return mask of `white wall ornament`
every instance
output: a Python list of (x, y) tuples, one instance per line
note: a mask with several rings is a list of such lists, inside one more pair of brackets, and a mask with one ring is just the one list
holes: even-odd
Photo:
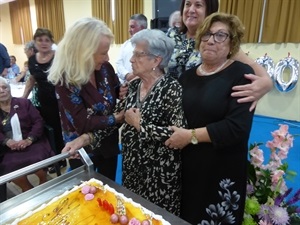
[(267, 72), (271, 78), (274, 78), (274, 72), (275, 64), (271, 57), (267, 56), (267, 52), (265, 55), (256, 59), (255, 61), (262, 66), (267, 70)]
[[(295, 87), (297, 83), (299, 76), (299, 62), (294, 58), (289, 56), (291, 55), (289, 53), (287, 58), (282, 59), (276, 64), (274, 78), (274, 84), (278, 91), (283, 92), (288, 92), (292, 91)], [(289, 68), (290, 72), (290, 79), (286, 82), (283, 78), (283, 73), (285, 69)]]

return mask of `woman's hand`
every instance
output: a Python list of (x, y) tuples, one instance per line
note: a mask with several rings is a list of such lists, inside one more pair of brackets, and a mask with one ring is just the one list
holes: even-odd
[(125, 119), (124, 114), (125, 114), (123, 109), (122, 111), (115, 113), (114, 114), (115, 119), (117, 124), (120, 124), (124, 122), (124, 117)]
[(140, 109), (136, 108), (131, 108), (127, 110), (126, 109), (125, 116), (125, 120), (129, 125), (134, 126), (139, 132), (140, 130), (140, 124), (141, 116)]
[(69, 157), (73, 159), (76, 158), (80, 158), (78, 153), (76, 151), (81, 148), (89, 144), (90, 140), (90, 138), (88, 134), (82, 134), (82, 135), (78, 137), (72, 141), (66, 143), (65, 147), (63, 148), (61, 152), (63, 153), (65, 152), (69, 152), (71, 156)]
[(241, 85), (235, 86), (231, 89), (234, 91), (231, 95), (233, 97), (239, 97), (238, 102), (241, 103), (249, 102), (253, 102), (250, 108), (251, 112), (255, 107), (259, 99), (272, 89), (273, 85), (273, 83), (265, 68), (257, 63), (252, 59), (249, 57), (240, 49), (233, 57), (232, 59), (242, 62), (251, 66), (254, 71), (255, 75), (253, 74), (245, 74), (245, 77), (250, 80), (251, 80), (251, 84)]
[(18, 142), (13, 140), (14, 139), (8, 139), (6, 143), (6, 146), (12, 150), (20, 150), (19, 145), (18, 147)]
[(267, 93), (270, 89), (270, 81), (272, 86), (272, 82), (269, 77), (262, 77), (251, 74), (245, 74), (245, 77), (250, 80), (251, 80), (251, 84), (241, 85), (235, 86), (231, 89), (234, 91), (231, 95), (233, 97), (239, 97), (238, 102), (241, 103), (249, 102), (253, 102), (250, 108), (250, 112), (254, 109), (256, 105), (258, 100)]
[(119, 96), (120, 100), (121, 100), (125, 99), (126, 96), (128, 91), (128, 82), (123, 83), (120, 87)]
[(32, 140), (28, 139), (26, 139), (19, 141), (17, 144), (18, 150), (22, 150), (26, 148), (32, 144), (33, 143)]
[(181, 128), (179, 128), (175, 126), (171, 126), (171, 128), (174, 132), (170, 137), (170, 138), (165, 141), (165, 145), (170, 148), (173, 149), (181, 149), (188, 145), (190, 143), (191, 137), (191, 131), (187, 129)]

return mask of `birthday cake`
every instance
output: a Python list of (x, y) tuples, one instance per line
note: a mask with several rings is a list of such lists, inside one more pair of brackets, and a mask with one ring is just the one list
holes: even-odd
[(12, 224), (15, 225), (67, 225), (106, 225), (110, 224), (121, 225), (170, 225), (170, 223), (163, 219), (162, 216), (154, 214), (154, 213), (135, 202), (131, 199), (126, 197), (107, 185), (103, 185), (101, 181), (94, 179), (90, 179), (92, 180), (86, 181), (61, 195), (53, 199), (48, 203), (41, 206), (35, 210), (28, 213), (22, 217), (15, 220)]

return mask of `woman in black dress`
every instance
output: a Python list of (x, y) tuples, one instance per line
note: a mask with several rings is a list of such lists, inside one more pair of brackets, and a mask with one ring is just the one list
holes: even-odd
[(30, 76), (26, 84), (23, 96), (26, 99), (36, 83), (37, 86), (37, 91), (36, 96), (40, 106), (36, 108), (39, 110), (42, 117), (47, 125), (53, 128), (54, 132), (55, 144), (55, 148), (56, 154), (60, 153), (64, 146), (64, 144), (62, 136), (62, 132), (59, 114), (58, 104), (55, 92), (55, 88), (47, 79), (48, 75), (48, 71), (52, 63), (54, 56), (54, 52), (51, 47), (54, 42), (53, 40), (53, 36), (50, 30), (43, 28), (38, 28), (34, 35), (34, 41), (38, 52), (30, 57), (28, 62), (29, 64)]
[(252, 125), (253, 113), (249, 111), (251, 103), (238, 103), (237, 98), (231, 97), (232, 87), (249, 83), (244, 74), (253, 73), (253, 69), (249, 66), (240, 62), (230, 59), (239, 49), (241, 40), (244, 33), (243, 26), (237, 17), (232, 15), (215, 13), (206, 18), (202, 26), (197, 29), (196, 48), (200, 50), (202, 58), (202, 64), (187, 71), (181, 76), (179, 80), (183, 88), (183, 106), (189, 129), (173, 127), (174, 133), (166, 143), (167, 147), (182, 148), (182, 188), (181, 217), (192, 224), (210, 225), (225, 224), (242, 224), (246, 191), (247, 167), (248, 140)]

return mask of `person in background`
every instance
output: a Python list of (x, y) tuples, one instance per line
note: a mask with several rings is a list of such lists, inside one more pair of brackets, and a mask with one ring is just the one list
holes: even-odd
[[(37, 109), (39, 110), (42, 117), (47, 125), (54, 129), (55, 146), (55, 150), (56, 154), (59, 154), (64, 145), (62, 134), (62, 130), (60, 122), (58, 104), (55, 91), (53, 84), (49, 83), (47, 79), (48, 75), (48, 71), (52, 63), (54, 56), (54, 51), (50, 48), (54, 42), (53, 37), (51, 31), (45, 28), (38, 28), (35, 33), (33, 38), (35, 45), (38, 52), (30, 57), (28, 61), (29, 65), (30, 76), (26, 83), (25, 89), (23, 94), (23, 98), (27, 98), (29, 94), (32, 90), (35, 84), (37, 85), (37, 91), (36, 96), (38, 101), (40, 105)], [(55, 168), (51, 167), (49, 171), (51, 173), (55, 173)], [(60, 162), (62, 168), (66, 164), (65, 160)]]
[[(37, 49), (36, 49), (34, 41), (33, 40), (26, 43), (24, 48), (24, 52), (26, 55), (28, 59), (32, 56), (36, 54), (37, 53)], [(37, 95), (37, 88), (38, 88), (36, 83), (35, 83), (32, 89), (31, 94), (31, 99), (30, 99), (33, 105), (37, 108), (41, 107), (40, 106), (40, 103), (38, 102)], [(29, 75), (26, 80), (26, 81), (28, 80), (30, 76), (31, 75)], [(30, 74), (30, 70), (29, 73)]]
[[(206, 16), (218, 11), (219, 4), (219, 0), (182, 0), (180, 10), (182, 18), (182, 25), (180, 30), (176, 29), (170, 29), (167, 35), (171, 37), (175, 42), (175, 47), (174, 52), (168, 65), (168, 73), (175, 78), (178, 79), (184, 71), (200, 64), (201, 60), (201, 56), (197, 48), (195, 50), (195, 37), (197, 28), (201, 25)], [(272, 81), (264, 68), (251, 59), (240, 49), (235, 55), (233, 59), (240, 61), (249, 65), (253, 68), (255, 74), (245, 74), (246, 78), (252, 81), (251, 84), (234, 86), (232, 94), (233, 97), (239, 97), (241, 98), (237, 101), (241, 103), (246, 102), (254, 102), (251, 106), (250, 110), (254, 109), (258, 100), (269, 91), (270, 91), (273, 86)]]
[(169, 28), (178, 28), (178, 30), (181, 26), (181, 20), (182, 22), (180, 11), (178, 10), (174, 11), (169, 17)]
[(221, 13), (214, 13), (207, 17), (198, 29), (195, 37), (196, 47), (200, 51), (202, 58), (202, 63), (198, 66), (190, 69), (183, 73), (179, 80), (183, 89), (183, 106), (189, 129), (177, 127), (172, 127), (174, 132), (170, 139), (166, 141), (166, 147), (182, 149), (182, 191), (181, 218), (193, 224), (242, 224), (246, 192), (248, 140), (251, 129), (254, 111), (249, 111), (251, 102), (239, 104), (236, 97), (230, 95), (233, 86), (247, 84), (251, 81), (245, 78), (244, 74), (254, 73), (249, 65), (233, 60), (234, 55), (238, 53), (245, 28), (237, 16)]
[[(120, 53), (116, 61), (116, 66), (117, 74), (121, 83), (132, 80), (135, 77), (132, 72), (132, 69), (130, 61), (134, 47), (133, 47), (131, 42), (129, 38), (127, 41), (123, 43), (120, 49)], [(130, 17), (129, 22), (129, 33), (131, 38), (135, 33), (139, 32), (139, 31), (147, 28), (147, 17), (142, 14), (135, 14)]]
[[(41, 161), (54, 155), (47, 139), (43, 134), (44, 126), (44, 122), (38, 111), (28, 99), (11, 97), (10, 86), (5, 78), (0, 77), (0, 138), (2, 159), (0, 166), (0, 176), (14, 171), (37, 162)], [(21, 188), (23, 192), (33, 188), (32, 184), (28, 180), (26, 175), (12, 181)], [(39, 184), (46, 182), (46, 175), (47, 173), (45, 169), (41, 169), (35, 172), (39, 179)], [(15, 124), (13, 121), (16, 115), (17, 115), (21, 130), (21, 136), (18, 140), (14, 131)]]
[(16, 82), (26, 82), (30, 75), (30, 73), (28, 67), (28, 61), (25, 61), (24, 64), (24, 66), (22, 70), (15, 79)]
[[(7, 68), (11, 67), (10, 66), (10, 60), (9, 55), (5, 46), (1, 43), (0, 44), (0, 77), (6, 77), (7, 73)], [(0, 202), (2, 202), (6, 200), (6, 184), (2, 184), (1, 186), (0, 184)], [(0, 154), (0, 160), (1, 162), (2, 155), (1, 151)]]
[(12, 55), (10, 57), (10, 67), (8, 69), (7, 73), (6, 78), (10, 79), (14, 79), (20, 72), (20, 68), (19, 67), (16, 63), (16, 57)]
[[(1, 42), (0, 45), (0, 75), (3, 77), (7, 75), (7, 70), (4, 70), (10, 67), (10, 58), (6, 48)], [(3, 73), (4, 72), (6, 73)]]
[[(54, 84), (56, 92), (58, 96), (63, 132), (64, 141), (68, 143), (84, 133), (89, 133), (91, 140), (93, 130), (101, 130), (102, 134), (102, 139), (97, 144), (96, 148), (87, 147), (86, 150), (89, 154), (94, 164), (96, 171), (113, 180), (115, 179), (117, 164), (117, 157), (119, 152), (118, 139), (118, 124), (122, 122), (123, 118), (122, 114), (113, 115), (119, 90), (119, 80), (112, 66), (109, 62), (108, 52), (113, 39), (113, 35), (111, 31), (103, 21), (93, 18), (82, 18), (73, 24), (66, 32), (63, 38), (58, 45), (53, 63), (50, 69), (48, 80)], [(70, 159), (69, 162), (72, 169), (82, 165), (81, 160), (77, 159)]]
[(26, 54), (27, 58), (29, 58), (33, 55), (37, 53), (37, 49), (36, 49), (34, 41), (33, 40), (28, 42), (27, 42), (24, 47), (24, 53)]

